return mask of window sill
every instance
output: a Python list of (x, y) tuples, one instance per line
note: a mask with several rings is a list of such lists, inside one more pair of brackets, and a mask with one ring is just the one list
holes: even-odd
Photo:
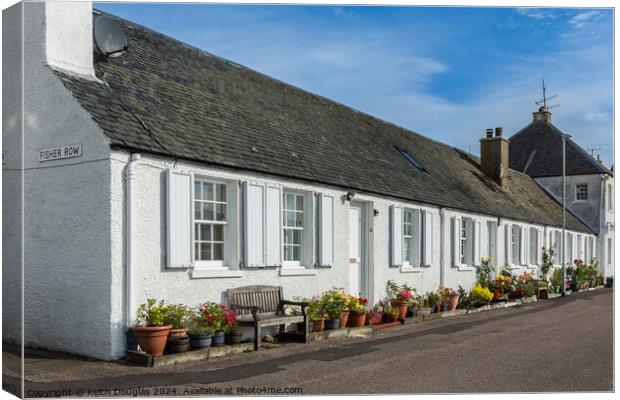
[(516, 264), (509, 264), (509, 268), (513, 270), (522, 268), (523, 266), (524, 265)]
[(191, 279), (216, 278), (240, 278), (244, 276), (243, 272), (239, 270), (233, 270), (226, 268), (195, 268), (191, 270), (190, 275)]
[(282, 276), (311, 276), (316, 275), (316, 271), (312, 269), (308, 269), (304, 267), (281, 267), (279, 270), (279, 275)]
[(468, 264), (459, 264), (454, 266), (459, 270), (457, 271), (475, 271), (475, 267), (467, 265)]
[(528, 269), (537, 270), (539, 268), (538, 265), (532, 264), (530, 264), (526, 266)]
[(419, 267), (415, 267), (411, 265), (404, 265), (400, 267), (400, 272), (403, 273), (419, 273), (421, 272), (421, 268)]

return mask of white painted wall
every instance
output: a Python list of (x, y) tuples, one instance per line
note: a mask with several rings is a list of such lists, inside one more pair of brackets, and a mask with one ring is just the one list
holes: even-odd
[[(20, 286), (19, 280), (21, 233), (19, 226), (22, 166), (19, 157), (23, 151), (24, 209), (24, 278), (25, 344), (87, 355), (100, 358), (111, 358), (113, 343), (110, 324), (112, 304), (119, 300), (111, 298), (111, 250), (110, 219), (111, 207), (109, 141), (48, 66), (45, 51), (45, 11), (52, 8), (46, 3), (25, 2), (4, 12), (3, 41), (10, 44), (5, 53), (3, 99), (4, 128), (3, 141), (7, 162), (3, 169), (3, 232), (3, 263), (8, 274), (3, 274), (3, 303), (6, 310), (18, 309)], [(37, 152), (46, 148), (81, 143), (84, 153), (81, 157), (40, 163)], [(22, 115), (16, 107), (21, 97), (22, 79), (6, 80), (6, 76), (17, 77), (22, 55), (17, 53), (22, 31), (19, 23), (22, 5), (24, 20), (23, 66), (24, 122), (23, 149), (20, 124)], [(3, 340), (19, 341), (18, 332), (11, 323), (3, 325)], [(79, 17), (92, 18), (90, 11), (82, 9), (80, 14), (71, 13), (71, 22), (80, 25)], [(81, 30), (81, 36), (90, 39), (92, 32)], [(80, 3), (72, 3), (81, 9)]]

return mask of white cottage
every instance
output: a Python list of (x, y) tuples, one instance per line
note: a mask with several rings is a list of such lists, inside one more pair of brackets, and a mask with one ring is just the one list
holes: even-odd
[[(561, 206), (530, 177), (508, 168), (508, 142), (498, 129), (481, 140), (481, 160), (462, 151), (294, 87), (182, 43), (131, 22), (112, 17), (127, 37), (127, 49), (115, 57), (105, 56), (93, 45), (93, 24), (105, 16), (86, 3), (19, 3), (3, 13), (4, 76), (3, 255), (3, 337), (18, 342), (23, 333), (25, 343), (109, 360), (124, 356), (127, 327), (132, 324), (137, 305), (152, 297), (194, 305), (207, 300), (222, 301), (225, 289), (252, 284), (282, 285), (288, 296), (312, 296), (334, 286), (367, 296), (372, 303), (384, 297), (386, 280), (408, 283), (423, 292), (436, 289), (438, 285), (471, 287), (481, 256), (493, 256), (498, 264), (508, 263), (515, 273), (538, 270), (542, 245), (553, 243), (562, 221)], [(567, 227), (572, 234), (591, 239), (592, 230), (568, 212)], [(22, 283), (24, 287), (23, 332), (20, 305)]]

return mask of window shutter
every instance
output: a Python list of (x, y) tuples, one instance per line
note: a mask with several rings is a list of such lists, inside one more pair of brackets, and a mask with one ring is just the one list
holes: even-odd
[(481, 261), (480, 253), (481, 237), (481, 226), (480, 222), (475, 222), (474, 225), (474, 236), (473, 234), (474, 244), (473, 265), (478, 266), (480, 265)]
[(319, 236), (318, 240), (319, 248), (319, 265), (324, 266), (331, 266), (334, 261), (334, 197), (320, 192), (319, 197), (319, 219)]
[(402, 265), (402, 243), (403, 239), (402, 235), (403, 223), (403, 211), (402, 207), (392, 205), (390, 210), (391, 216), (391, 256), (392, 266), (398, 266)]
[(428, 267), (432, 265), (433, 261), (432, 257), (433, 251), (432, 247), (433, 229), (433, 214), (429, 211), (424, 211), (422, 215), (423, 215), (422, 241), (422, 265)]
[(167, 218), (166, 222), (167, 252), (167, 268), (186, 268), (191, 266), (192, 260), (192, 234), (193, 230), (192, 225), (193, 218), (192, 213), (192, 175), (168, 169), (167, 174)]
[(538, 230), (538, 241), (536, 251), (536, 256), (537, 264), (540, 265), (542, 264), (542, 251), (543, 235), (542, 230)]
[(261, 184), (250, 182), (245, 182), (244, 198), (245, 216), (245, 267), (259, 267), (264, 266), (264, 196), (265, 186)]
[(512, 240), (511, 242), (512, 234), (512, 228), (511, 224), (507, 223), (506, 225), (505, 223), (505, 263), (508, 264), (512, 264)]
[(279, 266), (283, 263), (281, 261), (282, 209), (281, 203), (282, 201), (282, 189), (280, 185), (267, 184), (266, 188), (265, 205), (265, 264), (269, 266)]
[(460, 239), (461, 225), (462, 222), (460, 218), (456, 217), (452, 217), (452, 255), (453, 265), (458, 266), (460, 263), (460, 247), (461, 243)]
[(596, 258), (596, 242), (595, 238), (591, 237), (591, 258)]
[(520, 247), (520, 261), (521, 265), (523, 265), (527, 264), (527, 241), (528, 243), (527, 236), (527, 232), (528, 234), (527, 228), (522, 226), (521, 228)]

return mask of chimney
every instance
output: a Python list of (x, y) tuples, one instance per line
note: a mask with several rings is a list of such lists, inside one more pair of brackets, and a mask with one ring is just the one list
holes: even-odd
[(552, 114), (545, 106), (541, 106), (538, 111), (533, 113), (533, 121), (544, 121), (546, 122), (551, 123), (551, 120)]
[(492, 135), (493, 129), (486, 129), (486, 137), (480, 140), (481, 168), (484, 173), (498, 184), (501, 188), (506, 188), (508, 183), (507, 179), (509, 174), (509, 141), (502, 136), (503, 130), (501, 127), (495, 128), (495, 136)]
[(88, 79), (95, 79), (93, 60), (93, 11), (91, 2), (73, 1), (46, 1), (44, 2), (25, 2), (24, 11), (25, 25), (24, 29), (27, 33), (27, 44), (33, 57), (32, 61), (44, 63), (55, 69)]

